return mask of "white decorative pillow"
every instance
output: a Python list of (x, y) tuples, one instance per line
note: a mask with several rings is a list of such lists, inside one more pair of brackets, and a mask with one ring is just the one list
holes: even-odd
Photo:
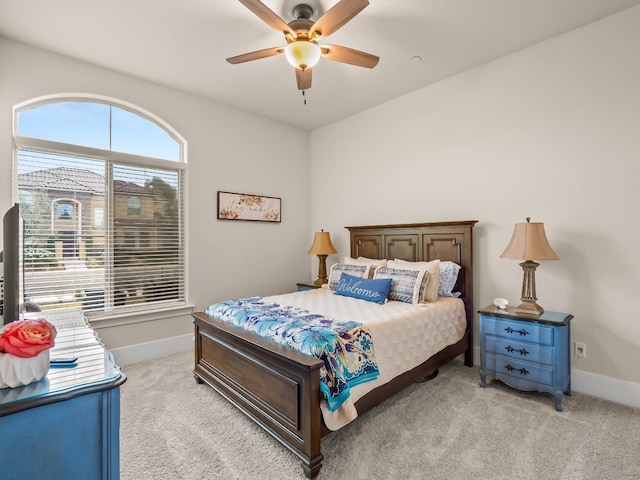
[(368, 265), (339, 263), (331, 265), (328, 281), (329, 289), (336, 291), (341, 275), (343, 272), (355, 277), (369, 279), (369, 274), (372, 267)]
[(398, 259), (396, 259), (387, 261), (387, 268), (414, 270), (424, 270), (430, 273), (424, 293), (424, 301), (427, 302), (436, 301), (438, 298), (440, 260), (438, 259), (427, 262), (410, 262)]
[(420, 290), (425, 276), (429, 276), (429, 272), (425, 270), (413, 270), (393, 269), (386, 267), (377, 267), (374, 274), (374, 279), (391, 279), (393, 282), (390, 289), (388, 299), (400, 301), (413, 304), (420, 303)]

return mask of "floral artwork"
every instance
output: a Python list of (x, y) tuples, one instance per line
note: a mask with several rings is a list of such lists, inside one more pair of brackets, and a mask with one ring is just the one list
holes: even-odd
[(270, 222), (281, 222), (281, 198), (218, 191), (218, 219), (231, 220), (246, 220)]

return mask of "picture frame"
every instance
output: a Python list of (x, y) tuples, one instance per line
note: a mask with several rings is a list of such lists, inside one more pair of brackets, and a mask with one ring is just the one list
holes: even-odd
[(224, 191), (217, 191), (217, 218), (220, 220), (234, 220), (255, 221), (277, 223), (281, 222), (281, 198), (260, 195), (228, 192)]

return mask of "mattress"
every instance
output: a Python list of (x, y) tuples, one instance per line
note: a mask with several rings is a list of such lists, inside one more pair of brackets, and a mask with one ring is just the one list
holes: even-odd
[(342, 321), (356, 321), (366, 325), (373, 341), (375, 356), (381, 375), (375, 380), (352, 387), (350, 399), (334, 413), (329, 411), (324, 400), (320, 403), (325, 424), (330, 430), (335, 430), (345, 425), (357, 417), (357, 412), (354, 405), (357, 400), (375, 388), (388, 382), (397, 376), (419, 365), (444, 348), (457, 342), (465, 335), (466, 321), (464, 304), (461, 299), (449, 297), (440, 297), (437, 301), (417, 305), (394, 301), (390, 301), (382, 305), (358, 299), (336, 295), (327, 288), (317, 289), (267, 297), (265, 299), (284, 305), (290, 305)]

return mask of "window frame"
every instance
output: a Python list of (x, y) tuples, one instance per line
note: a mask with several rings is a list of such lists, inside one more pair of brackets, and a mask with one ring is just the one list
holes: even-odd
[[(101, 322), (105, 327), (171, 317), (189, 313), (194, 307), (188, 303), (187, 242), (187, 207), (186, 203), (187, 181), (187, 163), (186, 158), (187, 142), (177, 131), (157, 116), (137, 106), (112, 98), (88, 94), (83, 96), (52, 95), (29, 100), (13, 107), (13, 156), (12, 197), (15, 203), (19, 201), (18, 178), (18, 150), (23, 149), (39, 152), (94, 158), (103, 161), (110, 166), (105, 181), (105, 199), (109, 195), (108, 203), (113, 206), (113, 194), (111, 173), (114, 165), (122, 164), (137, 167), (173, 170), (177, 173), (182, 191), (178, 198), (180, 239), (184, 265), (182, 269), (183, 299), (159, 304), (150, 304), (130, 310), (118, 311), (108, 310), (90, 315), (91, 320)], [(78, 102), (99, 103), (126, 110), (154, 124), (176, 141), (179, 147), (179, 160), (171, 160), (72, 144), (18, 135), (18, 117), (21, 112), (49, 104), (62, 102)], [(105, 210), (102, 215), (107, 239), (113, 245), (114, 240), (112, 228)], [(113, 274), (112, 270), (107, 276), (106, 292), (112, 293), (113, 287), (109, 279)], [(113, 301), (112, 294), (108, 300)], [(76, 206), (75, 214), (79, 214)]]

